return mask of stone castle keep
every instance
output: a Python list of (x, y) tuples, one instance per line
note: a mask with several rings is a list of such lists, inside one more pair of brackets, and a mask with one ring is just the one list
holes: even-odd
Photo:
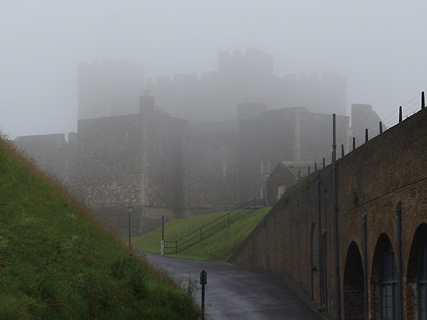
[[(120, 233), (126, 231), (127, 215), (125, 206), (129, 203), (133, 206), (132, 219), (132, 233), (137, 234), (159, 225), (161, 216), (165, 215), (167, 219), (228, 209), (253, 198), (266, 198), (266, 179), (280, 161), (321, 164), (324, 157), (330, 161), (331, 137), (331, 112), (338, 114), (337, 142), (347, 148), (350, 135), (350, 122), (345, 113), (345, 80), (342, 76), (330, 74), (297, 77), (293, 76), (278, 77), (273, 74), (273, 64), (271, 55), (255, 50), (249, 50), (244, 54), (219, 53), (218, 70), (200, 75), (175, 75), (172, 79), (163, 75), (156, 80), (144, 79), (143, 69), (130, 63), (108, 62), (101, 64), (80, 64), (79, 69), (79, 90), (78, 129), (76, 133), (69, 133), (67, 142), (64, 134), (21, 137), (15, 138), (15, 144), (35, 159), (42, 168), (53, 173), (89, 206), (95, 215), (109, 227)], [(372, 110), (363, 111), (354, 118), (363, 123)], [(142, 92), (144, 87), (150, 90), (150, 94)]]

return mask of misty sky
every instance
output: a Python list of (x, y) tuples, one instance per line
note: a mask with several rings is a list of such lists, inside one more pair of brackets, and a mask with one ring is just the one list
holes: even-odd
[(55, 0), (0, 0), (0, 130), (12, 138), (21, 135), (64, 133), (77, 130), (77, 64), (84, 61), (125, 60), (140, 64), (145, 68), (146, 77), (155, 77), (162, 74), (197, 73), (216, 70), (217, 51), (255, 48), (273, 54), (275, 66), (274, 73), (279, 76), (291, 73), (329, 71), (344, 74), (347, 79), (347, 108), (354, 103), (370, 103), (388, 125), (397, 115), (389, 117), (401, 104), (409, 115), (418, 107), (419, 98), (404, 105), (427, 88), (427, 1), (384, 1), (254, 0), (120, 0), (61, 1)]

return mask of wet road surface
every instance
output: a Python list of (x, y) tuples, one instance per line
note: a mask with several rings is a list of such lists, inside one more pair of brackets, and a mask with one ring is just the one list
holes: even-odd
[(267, 273), (244, 269), (227, 263), (199, 261), (172, 258), (163, 256), (143, 253), (150, 263), (165, 270), (178, 282), (190, 278), (197, 282), (197, 299), (200, 304), (201, 298), (200, 271), (205, 270), (207, 274), (207, 283), (205, 291), (205, 320), (239, 319), (252, 320), (298, 319), (311, 320), (320, 320), (319, 316), (297, 297), (279, 276)]

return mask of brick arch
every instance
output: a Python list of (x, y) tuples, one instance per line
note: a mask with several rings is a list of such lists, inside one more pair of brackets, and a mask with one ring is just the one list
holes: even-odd
[(361, 256), (359, 248), (356, 242), (352, 241), (348, 248), (345, 262), (344, 279), (343, 285), (344, 291), (344, 315), (346, 320), (363, 320), (364, 316), (364, 303), (363, 299), (364, 295), (364, 291), (363, 268)]
[[(370, 319), (380, 319), (380, 286), (382, 271), (382, 266), (385, 252), (390, 245), (394, 249), (389, 237), (386, 233), (382, 233), (378, 238), (373, 255), (372, 260), (369, 289), (369, 293)], [(393, 262), (397, 265), (396, 261)]]
[(407, 264), (406, 283), (403, 284), (403, 290), (406, 295), (406, 309), (407, 319), (418, 319), (418, 301), (417, 284), (419, 272), (419, 268), (422, 249), (427, 241), (427, 224), (423, 223), (424, 224), (419, 225), (415, 232), (412, 240), (411, 247)]

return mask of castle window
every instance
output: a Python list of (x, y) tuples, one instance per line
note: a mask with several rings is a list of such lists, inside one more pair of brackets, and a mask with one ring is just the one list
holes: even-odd
[(269, 173), (270, 169), (269, 168), (269, 161), (262, 161), (261, 164), (261, 173), (265, 174)]
[(418, 292), (418, 315), (419, 313), (418, 319), (423, 320), (427, 320), (427, 242), (425, 242), (421, 251), (418, 278), (417, 288)]
[(382, 272), (380, 286), (380, 303), (381, 319), (396, 319), (397, 313), (397, 288), (398, 290), (397, 281), (397, 275), (394, 258), (394, 253), (391, 244), (389, 243), (387, 248), (384, 253), (382, 268)]

